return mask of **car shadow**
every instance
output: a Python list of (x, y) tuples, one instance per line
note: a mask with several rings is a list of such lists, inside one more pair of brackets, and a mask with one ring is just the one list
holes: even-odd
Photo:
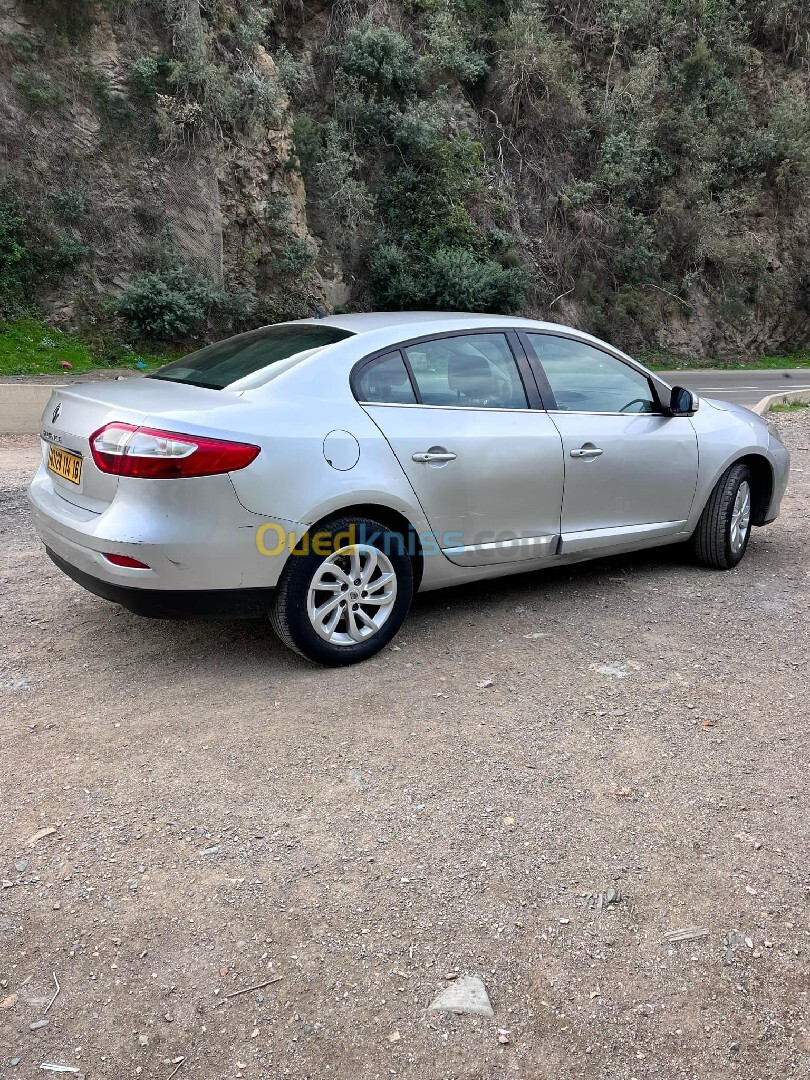
[(439, 609), (446, 611), (449, 606), (456, 605), (460, 608), (471, 604), (480, 609), (489, 604), (499, 603), (505, 599), (518, 603), (529, 594), (535, 599), (542, 599), (544, 594), (556, 594), (561, 588), (570, 587), (572, 582), (579, 585), (607, 585), (606, 576), (614, 577), (618, 574), (638, 577), (641, 581), (644, 575), (666, 574), (678, 567), (697, 572), (702, 569), (690, 560), (688, 554), (675, 545), (627, 554), (617, 555), (560, 566), (555, 566), (417, 594), (411, 611), (426, 615)]
[[(340, 669), (320, 668), (288, 649), (274, 634), (269, 619), (213, 620), (186, 621), (143, 618), (81, 592), (71, 597), (85, 630), (122, 643), (133, 671), (148, 669), (162, 681), (181, 671), (184, 677), (220, 678), (264, 672), (272, 678), (305, 671), (324, 678), (340, 677)], [(582, 590), (592, 588), (606, 595), (634, 580), (639, 584), (683, 570), (687, 574), (701, 574), (704, 570), (688, 560), (688, 555), (679, 547), (671, 546), (459, 585), (417, 595), (400, 633), (407, 640), (409, 628), (430, 634), (432, 625), (443, 622), (442, 634), (448, 633), (447, 621), (458, 622), (457, 630), (469, 632), (471, 611), (483, 627), (488, 617), (503, 614), (503, 603), (516, 607), (525, 603), (537, 608), (558, 600), (562, 591), (574, 589), (581, 598)], [(76, 586), (64, 580), (64, 589), (76, 590)]]

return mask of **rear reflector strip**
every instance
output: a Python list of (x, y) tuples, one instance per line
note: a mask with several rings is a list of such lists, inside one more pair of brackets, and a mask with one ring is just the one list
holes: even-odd
[(125, 567), (134, 568), (151, 569), (148, 565), (138, 560), (126, 555), (111, 553), (103, 553), (103, 557), (111, 563), (118, 566)]

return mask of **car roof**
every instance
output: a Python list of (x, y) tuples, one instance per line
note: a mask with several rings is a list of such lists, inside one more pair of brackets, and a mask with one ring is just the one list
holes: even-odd
[(426, 311), (390, 311), (328, 315), (321, 318), (312, 318), (298, 321), (304, 323), (334, 326), (358, 334), (382, 330), (411, 329), (429, 323), (431, 327), (426, 332), (438, 328), (437, 324), (446, 323), (456, 327), (461, 323), (472, 328), (479, 326), (508, 326), (527, 325), (548, 328), (572, 330), (561, 325), (516, 317), (481, 313)]
[(446, 332), (484, 327), (491, 329), (501, 327), (505, 330), (511, 328), (572, 335), (585, 342), (610, 350), (634, 364), (639, 363), (620, 349), (586, 332), (567, 325), (527, 318), (482, 313), (427, 311), (390, 311), (344, 314), (297, 320), (299, 324), (328, 325), (346, 330), (355, 335), (374, 335), (374, 349), (392, 346), (404, 340)]

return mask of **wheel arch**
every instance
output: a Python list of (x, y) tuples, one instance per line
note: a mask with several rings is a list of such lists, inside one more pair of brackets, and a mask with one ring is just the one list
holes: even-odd
[(750, 469), (752, 481), (752, 498), (751, 519), (752, 525), (758, 526), (764, 524), (774, 489), (774, 473), (772, 465), (763, 454), (748, 454), (734, 460), (730, 465), (743, 464)]
[(738, 464), (746, 465), (751, 472), (752, 484), (752, 525), (761, 525), (765, 523), (774, 487), (774, 472), (770, 462), (764, 454), (749, 450), (737, 456), (729, 458), (716, 473), (697, 508), (693, 507), (694, 522), (698, 522), (703, 511), (708, 504), (718, 483), (730, 468)]
[(424, 563), (424, 553), (421, 537), (417, 528), (403, 513), (387, 505), (371, 502), (349, 504), (335, 508), (311, 524), (298, 542), (300, 544), (304, 542), (305, 537), (321, 528), (326, 522), (336, 518), (351, 517), (371, 518), (395, 532), (400, 533), (407, 539), (411, 534), (414, 538), (413, 548), (409, 543), (409, 554), (413, 568), (414, 580), (414, 593), (417, 592), (423, 575)]

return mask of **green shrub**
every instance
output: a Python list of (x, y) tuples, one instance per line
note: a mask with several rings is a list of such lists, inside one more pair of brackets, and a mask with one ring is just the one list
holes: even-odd
[[(369, 254), (369, 283), (375, 304), (385, 308), (440, 308), (512, 311), (522, 302), (528, 279), (520, 265), (507, 267), (493, 256), (520, 263), (513, 246), (507, 251), (502, 237), (488, 233), (474, 220), (470, 206), (485, 199), (483, 149), (481, 143), (458, 131), (458, 117), (448, 92), (427, 92), (421, 73), (441, 70), (474, 82), (486, 69), (468, 45), (449, 6), (430, 6), (428, 43), (432, 51), (419, 62), (412, 45), (400, 35), (367, 19), (347, 35), (345, 45), (336, 51), (339, 60), (335, 81), (338, 123), (330, 123), (316, 173), (322, 205), (340, 207), (350, 192), (366, 213), (378, 208), (383, 230)], [(365, 201), (365, 175), (374, 188), (376, 207)], [(352, 214), (356, 227), (361, 215)], [(345, 211), (341, 221), (350, 224)]]
[(216, 315), (227, 309), (228, 297), (211, 283), (186, 268), (175, 267), (170, 269), (146, 273), (130, 282), (120, 297), (117, 308), (118, 314), (124, 318), (138, 337), (163, 341), (179, 341), (201, 332)]
[(383, 128), (379, 133), (384, 136), (408, 158), (426, 156), (439, 144), (443, 141), (447, 125), (448, 107), (444, 95), (438, 94), (429, 99), (413, 98), (406, 102), (403, 107), (390, 109)]
[(351, 230), (368, 224), (375, 206), (375, 201), (366, 184), (356, 173), (361, 161), (350, 140), (333, 122), (326, 126), (324, 146), (319, 155), (314, 171), (314, 177), (320, 197), (321, 205), (335, 222)]
[(695, 93), (707, 87), (718, 72), (718, 66), (704, 37), (700, 37), (697, 42), (690, 56), (679, 65), (676, 76), (687, 93)]
[(17, 33), (5, 33), (0, 36), (0, 45), (11, 49), (14, 54), (15, 59), (22, 63), (33, 63), (40, 59), (40, 54), (44, 45), (45, 37), (42, 31), (26, 31)]
[(143, 56), (134, 60), (130, 66), (127, 77), (130, 88), (139, 97), (145, 100), (153, 100), (159, 91), (164, 91), (166, 87), (166, 80), (169, 70), (169, 62), (165, 56)]
[(25, 69), (18, 69), (13, 76), (14, 85), (34, 109), (39, 109), (58, 104), (64, 101), (64, 95), (46, 72), (32, 71)]
[(526, 272), (520, 268), (504, 268), (494, 260), (480, 257), (470, 250), (459, 248), (441, 248), (426, 258), (415, 259), (403, 247), (384, 241), (372, 251), (369, 261), (370, 284), (375, 303), (383, 309), (426, 309), (488, 312), (508, 314), (518, 310), (523, 302), (529, 281)]
[(810, 176), (810, 102), (799, 99), (793, 94), (785, 92), (776, 99), (771, 109), (765, 134), (765, 144), (770, 170), (778, 189), (799, 194), (806, 190)]
[(294, 118), (291, 131), (294, 150), (298, 168), (305, 179), (312, 173), (324, 145), (324, 135), (323, 126), (304, 113), (298, 113)]
[(249, 68), (235, 72), (218, 91), (213, 102), (216, 118), (224, 125), (234, 128), (246, 128), (279, 124), (281, 115), (276, 90), (265, 76)]
[(351, 78), (355, 79), (359, 85), (370, 91), (386, 94), (402, 95), (413, 90), (416, 84), (417, 60), (413, 47), (403, 36), (385, 26), (376, 24), (367, 16), (358, 27), (348, 32), (344, 45), (338, 51), (341, 68)]
[(311, 240), (305, 237), (290, 237), (279, 254), (272, 256), (269, 262), (269, 266), (275, 273), (283, 275), (298, 275), (311, 266), (317, 254), (317, 249)]
[(9, 304), (20, 298), (29, 283), (31, 271), (28, 264), (30, 260), (25, 241), (27, 221), (17, 204), (6, 197), (0, 204), (0, 310), (4, 310)]
[(92, 204), (92, 198), (90, 190), (86, 186), (79, 185), (68, 187), (52, 196), (51, 203), (55, 215), (67, 224), (76, 224), (86, 219)]
[(265, 294), (255, 299), (251, 312), (251, 327), (311, 317), (313, 309), (304, 295), (286, 288), (284, 291)]
[(246, 53), (253, 54), (267, 42), (268, 28), (272, 16), (270, 11), (262, 10), (258, 7), (247, 7), (245, 11), (245, 18), (235, 24), (232, 36), (234, 45), (240, 50)]
[(505, 268), (493, 260), (479, 258), (472, 251), (461, 249), (441, 249), (433, 255), (428, 264), (426, 279), (426, 297), (430, 297), (430, 306), (440, 310), (476, 311), (509, 314), (520, 309), (529, 281), (528, 276), (522, 268)]
[(482, 81), (489, 73), (489, 66), (484, 55), (470, 44), (470, 30), (462, 26), (449, 3), (430, 12), (426, 20), (427, 35), (429, 53), (425, 63), (428, 70), (448, 73), (464, 83), (474, 84)]
[(514, 127), (547, 124), (552, 117), (560, 131), (581, 121), (582, 110), (573, 54), (565, 41), (551, 33), (538, 4), (530, 1), (514, 4), (505, 23), (495, 34), (499, 62), (493, 78), (495, 92), (504, 104), (504, 118)]
[(283, 44), (275, 54), (274, 59), (277, 77), (282, 88), (291, 101), (300, 101), (310, 95), (315, 90), (315, 82), (312, 70), (302, 61), (296, 59)]
[(381, 242), (372, 249), (368, 264), (369, 282), (375, 305), (383, 310), (398, 310), (417, 309), (422, 306), (420, 300), (424, 293), (422, 278), (422, 269), (403, 247), (391, 242)]
[(485, 236), (473, 220), (464, 201), (479, 192), (482, 146), (478, 143), (461, 136), (453, 139), (436, 142), (428, 153), (417, 158), (413, 165), (400, 168), (382, 185), (379, 198), (390, 237), (405, 239), (411, 248), (431, 253), (443, 247), (464, 247), (484, 256), (489, 250)]
[(31, 304), (43, 286), (52, 285), (86, 258), (88, 250), (82, 242), (60, 230), (49, 214), (40, 207), (30, 208), (25, 204), (15, 184), (8, 182), (0, 190), (0, 306), (6, 313)]
[(632, 131), (628, 129), (609, 134), (603, 141), (594, 175), (594, 181), (604, 186), (612, 197), (619, 196), (632, 206), (648, 201), (651, 193), (655, 194), (670, 170), (658, 148), (652, 144), (649, 134), (640, 128)]
[(272, 194), (267, 197), (264, 209), (264, 219), (268, 229), (272, 233), (279, 236), (288, 233), (292, 209), (292, 203), (288, 196), (280, 194)]

